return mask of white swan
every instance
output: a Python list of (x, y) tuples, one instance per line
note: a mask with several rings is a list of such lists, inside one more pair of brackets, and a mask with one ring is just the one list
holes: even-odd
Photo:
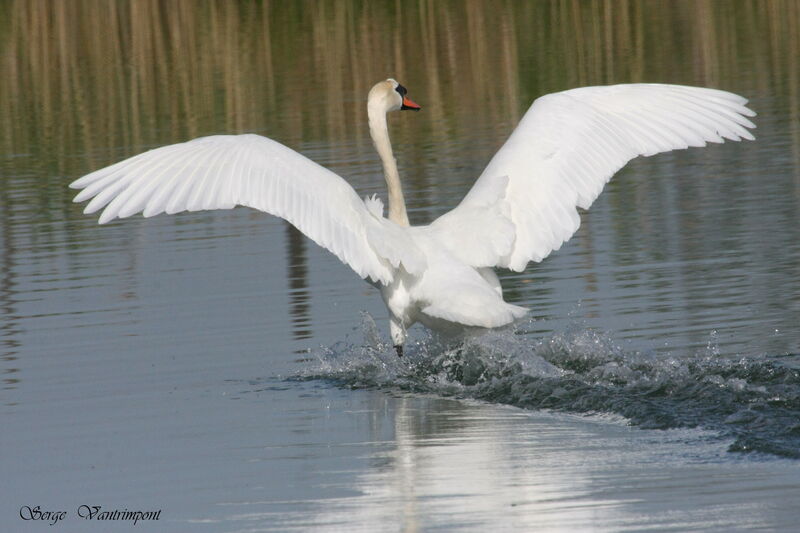
[(522, 272), (529, 261), (541, 261), (576, 233), (580, 220), (576, 207), (588, 209), (612, 175), (634, 157), (728, 140), (754, 139), (747, 129), (756, 127), (745, 116), (755, 116), (741, 96), (718, 90), (671, 85), (639, 84), (580, 88), (538, 97), (459, 205), (427, 226), (410, 226), (385, 118), (389, 111), (421, 108), (406, 97), (406, 89), (391, 78), (374, 85), (367, 98), (370, 133), (382, 161), (388, 192), (388, 218), (384, 218), (382, 201), (374, 197), (361, 200), (345, 180), (294, 151), (270, 139), (253, 134), (212, 136), (154, 149), (82, 177), (69, 186), (82, 190), (75, 198), (76, 203), (92, 198), (84, 212), (93, 213), (105, 207), (99, 220), (101, 224), (143, 211), (145, 217), (166, 213), (247, 206), (283, 217), (378, 288), (389, 310), (391, 338), (400, 356), (408, 327), (418, 321), (433, 329), (469, 326), (488, 328), (506, 325), (527, 312), (524, 308), (504, 302), (494, 266)]

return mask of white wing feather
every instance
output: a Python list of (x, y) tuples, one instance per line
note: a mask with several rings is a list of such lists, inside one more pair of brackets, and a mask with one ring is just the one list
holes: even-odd
[(142, 212), (146, 218), (161, 213), (232, 208), (238, 205), (251, 207), (284, 218), (317, 243), (333, 253), (362, 277), (386, 284), (392, 281), (393, 267), (402, 263), (409, 272), (417, 272), (426, 265), (424, 258), (403, 229), (382, 218), (374, 206), (369, 210), (349, 184), (339, 176), (279, 143), (258, 135), (247, 134), (203, 137), (184, 143), (162, 147), (138, 155), (80, 178), (71, 184), (72, 188), (83, 189), (73, 201), (79, 202), (92, 198), (84, 211), (88, 214), (105, 208), (99, 220), (100, 224)]
[(599, 87), (586, 87), (543, 96), (535, 101), (508, 140), (496, 154), (459, 206), (432, 223), (429, 230), (457, 257), (475, 267), (499, 266), (522, 272), (529, 261), (540, 261), (557, 249), (577, 231), (580, 221), (576, 206), (587, 210), (612, 176), (632, 158), (724, 140), (754, 139), (747, 129), (756, 127), (745, 117), (756, 115), (744, 105), (747, 100), (737, 95), (719, 90), (671, 85), (633, 84)]

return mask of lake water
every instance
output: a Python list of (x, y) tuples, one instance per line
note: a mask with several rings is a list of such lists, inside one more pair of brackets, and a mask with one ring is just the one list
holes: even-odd
[[(800, 70), (800, 5), (792, 1), (544, 3), (526, 2), (279, 3), (100, 2), (6, 2), (0, 13), (0, 531), (30, 531), (50, 527), (24, 518), (26, 507), (67, 512), (54, 531), (127, 531), (130, 521), (87, 524), (80, 506), (161, 512), (158, 521), (138, 522), (147, 531), (300, 531), (791, 530), (800, 518)], [(128, 219), (101, 227), (72, 202), (68, 183), (87, 172), (152, 147), (213, 133), (255, 132), (274, 138), (339, 173), (363, 195), (386, 192), (366, 126), (365, 94), (373, 82), (391, 75), (401, 81), (424, 111), (389, 117), (412, 223), (423, 224), (456, 205), (535, 97), (574, 86), (643, 81), (712, 86), (743, 94), (758, 113), (756, 140), (637, 159), (618, 174), (583, 219), (580, 231), (561, 250), (522, 273), (500, 272), (507, 300), (532, 309), (528, 320), (470, 339), (459, 352), (448, 350), (417, 325), (404, 359), (395, 358), (380, 296), (339, 261), (278, 219), (247, 209)]]

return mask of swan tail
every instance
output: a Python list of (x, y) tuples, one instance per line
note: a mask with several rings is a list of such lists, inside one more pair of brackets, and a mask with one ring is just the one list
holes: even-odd
[(529, 309), (515, 305), (506, 302), (492, 290), (488, 288), (484, 291), (476, 291), (472, 288), (450, 287), (447, 296), (439, 299), (421, 309), (422, 313), (431, 317), (466, 326), (489, 328), (505, 326), (526, 315)]

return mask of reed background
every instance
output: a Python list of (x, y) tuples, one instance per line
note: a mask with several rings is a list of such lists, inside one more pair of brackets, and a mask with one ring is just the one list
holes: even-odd
[[(800, 2), (751, 0), (497, 2), (405, 0), (401, 2), (334, 1), (268, 2), (192, 1), (23, 0), (0, 3), (0, 151), (5, 154), (34, 153), (48, 171), (42, 179), (57, 179), (108, 163), (120, 156), (116, 147), (141, 147), (218, 132), (221, 116), (225, 132), (280, 131), (284, 141), (368, 141), (363, 98), (371, 83), (390, 74), (405, 82), (427, 111), (412, 126), (429, 129), (435, 142), (473, 128), (476, 120), (497, 126), (500, 140), (537, 95), (580, 85), (652, 81), (721, 87), (746, 93), (773, 94), (784, 101), (792, 122), (798, 121), (798, 66), (800, 58)], [(89, 160), (72, 161), (74, 154), (86, 154)]]

